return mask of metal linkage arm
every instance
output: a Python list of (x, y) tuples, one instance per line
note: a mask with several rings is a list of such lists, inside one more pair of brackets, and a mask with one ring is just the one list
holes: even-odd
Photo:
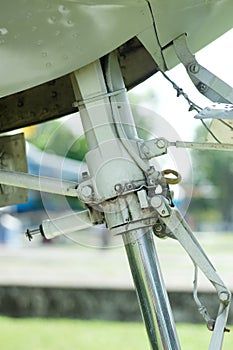
[[(210, 343), (209, 350), (218, 350), (222, 349), (222, 345), (224, 332), (226, 324), (230, 306), (231, 294), (221, 279), (197, 240), (193, 234), (189, 227), (178, 210), (172, 208), (170, 216), (164, 217), (160, 217), (160, 221), (165, 224), (167, 228), (171, 231), (173, 236), (177, 239), (189, 255), (193, 261), (203, 272), (208, 279), (213, 285), (218, 293), (218, 297), (220, 302), (220, 306), (216, 320), (213, 325), (213, 332)], [(210, 324), (208, 328), (211, 328)]]
[(229, 151), (233, 151), (233, 144), (229, 144), (223, 143), (220, 144), (216, 142), (195, 142), (179, 141), (175, 141), (171, 142), (166, 139), (161, 137), (162, 138), (158, 138), (142, 142), (138, 142), (138, 146), (140, 151), (140, 154), (143, 159), (150, 159), (166, 154), (167, 152), (168, 147), (185, 148), (200, 150), (214, 150)]
[(200, 93), (201, 93), (214, 102), (233, 103), (233, 91), (232, 87), (227, 84), (219, 78), (198, 63), (195, 57), (191, 52), (188, 47), (187, 42), (187, 38), (186, 34), (183, 34), (173, 41), (174, 48), (177, 56), (184, 65), (190, 78)]
[(78, 184), (74, 182), (70, 181), (63, 180), (55, 178), (49, 177), (38, 176), (21, 172), (10, 171), (6, 170), (0, 170), (0, 184), (30, 189), (45, 192), (56, 194), (64, 195), (66, 196), (77, 197), (77, 190)]

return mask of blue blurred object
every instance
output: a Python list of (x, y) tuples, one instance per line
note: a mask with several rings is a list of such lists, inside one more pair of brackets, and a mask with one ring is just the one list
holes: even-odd
[[(78, 161), (59, 156), (58, 155), (42, 151), (27, 141), (26, 148), (28, 164), (28, 173), (40, 176), (52, 177), (65, 180), (76, 181), (79, 183), (82, 172), (86, 170), (86, 166), (85, 162)], [(28, 199), (28, 203), (18, 204), (16, 207), (17, 212), (25, 212), (30, 211), (39, 210), (43, 209), (43, 204), (40, 193), (39, 191), (29, 190)], [(62, 209), (59, 204), (59, 195), (50, 195), (51, 199), (46, 209), (53, 210), (60, 210)], [(77, 199), (72, 199), (77, 202), (77, 206), (81, 207)]]

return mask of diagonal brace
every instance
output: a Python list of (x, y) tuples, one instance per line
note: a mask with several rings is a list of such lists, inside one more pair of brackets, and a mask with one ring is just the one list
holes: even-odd
[(231, 294), (217, 273), (215, 269), (202, 248), (197, 240), (186, 222), (178, 210), (172, 208), (170, 216), (166, 217), (160, 217), (160, 221), (166, 225), (172, 233), (173, 235), (180, 243), (189, 255), (193, 261), (203, 272), (208, 279), (213, 285), (217, 291), (220, 305), (217, 317), (215, 323), (210, 345), (208, 350), (220, 350), (222, 347), (223, 337), (224, 331), (226, 324), (230, 306)]

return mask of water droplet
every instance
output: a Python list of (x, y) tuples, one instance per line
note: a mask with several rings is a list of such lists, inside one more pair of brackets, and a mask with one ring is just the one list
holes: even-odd
[(48, 18), (48, 23), (50, 24), (54, 24), (56, 21), (56, 17), (54, 16), (52, 16)]
[(49, 68), (53, 65), (52, 64), (51, 62), (47, 62), (46, 65), (47, 68)]
[(70, 11), (68, 8), (63, 5), (59, 5), (58, 10), (60, 13), (69, 13)]
[(42, 52), (41, 55), (43, 57), (47, 57), (48, 55), (48, 53), (46, 52)]
[(43, 40), (38, 40), (37, 43), (38, 46), (41, 46), (43, 44)]
[(8, 31), (6, 28), (0, 28), (0, 35), (5, 35), (9, 32)]
[(67, 20), (67, 24), (70, 26), (73, 26), (74, 24), (72, 20)]

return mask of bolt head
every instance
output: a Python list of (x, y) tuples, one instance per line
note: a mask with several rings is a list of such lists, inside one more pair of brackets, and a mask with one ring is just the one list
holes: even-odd
[(127, 191), (128, 190), (133, 190), (134, 188), (133, 184), (130, 183), (126, 184)]
[(123, 188), (121, 184), (116, 184), (115, 187), (115, 191), (118, 192), (122, 192)]
[(90, 198), (92, 196), (93, 190), (91, 186), (89, 185), (84, 186), (81, 190), (81, 192), (82, 196), (84, 196), (86, 198)]
[(193, 63), (188, 67), (190, 68), (188, 68), (190, 72), (195, 74), (199, 72), (199, 68), (198, 64), (194, 63)]
[(208, 89), (207, 85), (203, 83), (199, 83), (197, 87), (200, 92), (204, 92)]
[(165, 147), (166, 145), (165, 140), (161, 139), (160, 138), (157, 142), (157, 147), (161, 149)]
[(157, 208), (161, 206), (162, 202), (162, 200), (160, 196), (157, 195), (151, 198), (151, 206), (155, 208)]
[(82, 179), (84, 180), (88, 178), (89, 176), (88, 172), (87, 171), (83, 171), (85, 172), (82, 172)]
[(155, 179), (151, 178), (150, 177), (148, 183), (149, 181), (149, 185), (155, 185)]
[(223, 291), (222, 293), (221, 291), (219, 298), (222, 303), (227, 304), (228, 304), (231, 298), (231, 296), (227, 291)]
[(161, 232), (163, 229), (162, 225), (160, 224), (155, 224), (154, 226), (154, 230), (157, 232)]

